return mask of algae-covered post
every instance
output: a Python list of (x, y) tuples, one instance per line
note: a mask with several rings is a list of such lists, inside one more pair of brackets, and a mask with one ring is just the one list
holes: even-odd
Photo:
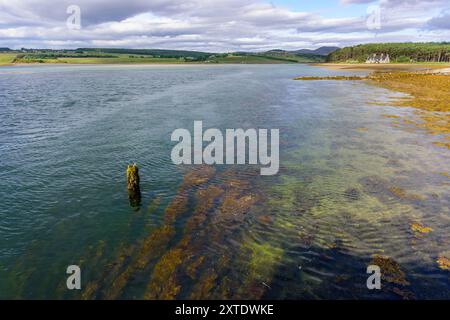
[(140, 190), (140, 186), (139, 185), (140, 181), (139, 174), (139, 170), (135, 162), (134, 164), (130, 165), (128, 165), (127, 172), (127, 178), (128, 190), (131, 190), (135, 191)]
[(134, 164), (130, 165), (128, 165), (127, 172), (127, 184), (129, 196), (130, 205), (133, 207), (138, 207), (140, 204), (141, 198), (140, 183), (139, 170), (135, 162)]

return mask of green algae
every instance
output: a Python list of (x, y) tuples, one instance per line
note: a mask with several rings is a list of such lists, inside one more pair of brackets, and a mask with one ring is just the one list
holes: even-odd
[(255, 280), (261, 282), (263, 281), (269, 283), (275, 267), (280, 263), (283, 255), (283, 249), (275, 246), (268, 242), (259, 244), (255, 242), (249, 242), (251, 243), (246, 243), (242, 246), (242, 250), (249, 253), (249, 268), (248, 272), (250, 281), (254, 281)]

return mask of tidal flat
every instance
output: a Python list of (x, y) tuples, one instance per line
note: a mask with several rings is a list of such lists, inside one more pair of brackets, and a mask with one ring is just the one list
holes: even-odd
[(339, 70), (369, 70), (373, 72), (366, 76), (303, 77), (296, 78), (296, 80), (342, 80), (367, 81), (372, 84), (394, 91), (402, 92), (409, 96), (399, 98), (391, 105), (415, 108), (427, 112), (422, 113), (421, 121), (416, 121), (409, 119), (403, 119), (395, 122), (397, 125), (399, 121), (406, 123), (413, 124), (420, 128), (424, 128), (434, 135), (444, 135), (444, 142), (436, 142), (436, 145), (450, 148), (450, 114), (450, 70), (446, 64), (422, 64), (389, 65), (378, 64), (372, 65), (362, 64), (354, 66), (334, 64), (330, 67)]
[[(0, 163), (0, 298), (114, 299), (450, 299), (449, 261), (450, 257), (450, 182), (449, 178), (450, 150), (440, 144), (448, 142), (446, 134), (416, 125), (425, 123), (425, 117), (442, 117), (446, 112), (437, 101), (422, 109), (415, 107), (408, 79), (397, 79), (406, 89), (398, 90), (373, 81), (293, 81), (297, 77), (366, 77), (367, 71), (331, 70), (305, 65), (240, 65), (148, 67), (106, 66), (36, 66), (0, 67), (3, 97), (0, 101), (0, 149), (3, 156)], [(169, 158), (173, 145), (169, 136), (174, 129), (191, 127), (196, 120), (202, 120), (205, 128), (272, 128), (280, 130), (280, 170), (277, 176), (261, 176), (259, 168), (244, 166), (175, 166)], [(138, 206), (129, 206), (126, 171), (127, 164), (136, 162), (139, 166), (141, 199)], [(67, 291), (65, 269), (74, 263), (82, 269), (82, 290)], [(381, 290), (367, 290), (367, 266), (377, 264), (384, 270)], [(417, 77), (417, 87), (443, 82), (439, 75), (428, 78)], [(447, 99), (443, 87), (437, 87), (439, 95), (423, 96), (423, 102), (435, 96)]]

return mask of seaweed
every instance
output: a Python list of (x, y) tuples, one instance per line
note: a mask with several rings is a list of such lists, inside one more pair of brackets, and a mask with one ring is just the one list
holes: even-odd
[(439, 268), (441, 268), (443, 270), (449, 270), (450, 272), (450, 258), (443, 255), (440, 255), (436, 261), (438, 264)]
[(144, 298), (147, 299), (159, 299), (168, 300), (175, 299), (181, 289), (181, 285), (177, 282), (176, 269), (183, 261), (186, 253), (181, 249), (174, 249), (164, 254), (155, 266), (148, 286)]
[(388, 283), (400, 285), (405, 286), (410, 285), (406, 278), (406, 274), (402, 270), (400, 264), (390, 257), (378, 255), (375, 255), (371, 261), (371, 265), (376, 265), (380, 267), (382, 275), (382, 279)]
[(421, 234), (427, 234), (433, 231), (433, 228), (425, 226), (420, 223), (413, 223), (411, 226), (411, 230), (416, 233)]

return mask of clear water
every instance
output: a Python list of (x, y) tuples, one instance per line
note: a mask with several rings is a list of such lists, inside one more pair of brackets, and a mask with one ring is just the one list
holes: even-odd
[[(0, 75), (0, 298), (192, 299), (201, 298), (309, 299), (370, 298), (450, 298), (449, 271), (440, 269), (436, 260), (450, 251), (450, 182), (444, 173), (449, 171), (450, 151), (432, 144), (441, 138), (406, 125), (396, 125), (386, 114), (412, 119), (420, 117), (411, 109), (385, 106), (399, 94), (360, 82), (332, 81), (293, 81), (293, 77), (305, 75), (331, 75), (339, 72), (303, 65), (232, 65), (228, 66), (63, 66), (1, 67)], [(204, 127), (227, 128), (279, 128), (281, 137), (281, 171), (276, 177), (261, 177), (258, 168), (245, 166), (177, 167), (170, 162), (171, 132), (179, 127), (192, 130), (193, 120), (203, 120)], [(379, 292), (366, 289), (366, 269), (376, 255), (383, 256), (392, 271)], [(140, 208), (131, 208), (126, 188), (125, 172), (127, 164), (135, 161), (140, 165), (142, 198)], [(72, 264), (81, 266), (83, 291), (66, 290), (66, 267)], [(433, 228), (432, 232), (424, 234), (411, 230), (414, 223)]]

